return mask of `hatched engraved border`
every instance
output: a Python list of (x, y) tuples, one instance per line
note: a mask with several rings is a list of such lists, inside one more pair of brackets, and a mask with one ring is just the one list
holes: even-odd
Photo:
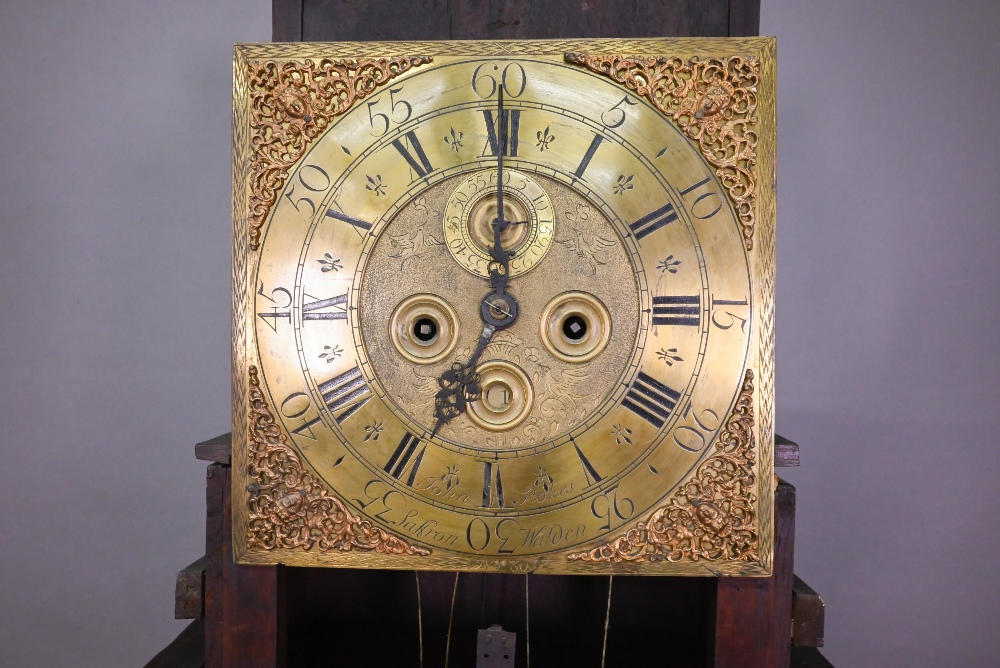
[(259, 249), (261, 229), (288, 177), (288, 170), (304, 153), (313, 140), (327, 129), (333, 119), (386, 83), (412, 68), (431, 61), (430, 56), (408, 56), (404, 57), (355, 59), (309, 58), (304, 61), (252, 60), (248, 63), (245, 94), (249, 95), (249, 144), (250, 148), (249, 219), (249, 246), (252, 251)]
[[(249, 245), (248, 229), (249, 152), (244, 141), (249, 131), (248, 86), (248, 67), (250, 59), (305, 60), (327, 54), (342, 59), (387, 58), (403, 53), (432, 53), (436, 56), (493, 55), (558, 55), (581, 51), (593, 54), (629, 53), (636, 58), (656, 58), (667, 52), (685, 60), (714, 53), (755, 53), (762, 59), (763, 71), (759, 101), (762, 119), (759, 153), (764, 163), (758, 166), (759, 190), (757, 228), (758, 248), (751, 256), (760, 282), (758, 294), (763, 308), (758, 313), (757, 358), (760, 364), (758, 383), (758, 436), (757, 487), (762, 498), (773, 493), (773, 463), (769, 460), (773, 435), (773, 291), (774, 257), (774, 44), (773, 38), (719, 39), (679, 39), (643, 40), (557, 40), (500, 43), (456, 42), (341, 43), (335, 45), (310, 43), (237, 45), (234, 62), (233, 171), (234, 242), (233, 401), (234, 448), (234, 484), (247, 481), (246, 471), (238, 463), (248, 461), (248, 414), (247, 410), (248, 362), (252, 362), (253, 333), (244, 313), (250, 298), (249, 279), (258, 258)], [(762, 575), (770, 571), (773, 547), (771, 503), (759, 503), (760, 554), (758, 564), (699, 561), (698, 572), (705, 574)], [(356, 566), (399, 568), (413, 558), (426, 565), (416, 567), (453, 570), (475, 568), (478, 559), (437, 554), (429, 556), (398, 556), (357, 551), (343, 554), (345, 559)], [(632, 562), (585, 563), (581, 561), (570, 562), (563, 557), (562, 565), (548, 559), (519, 561), (515, 565), (533, 572), (638, 572)], [(237, 559), (249, 563), (275, 563), (260, 550), (246, 551), (247, 507), (243, 501), (234, 504), (234, 545)], [(282, 554), (281, 561), (306, 565), (324, 565), (307, 551), (271, 550)], [(696, 573), (681, 563), (660, 560), (663, 573)], [(491, 566), (506, 571), (510, 565), (502, 564)]]

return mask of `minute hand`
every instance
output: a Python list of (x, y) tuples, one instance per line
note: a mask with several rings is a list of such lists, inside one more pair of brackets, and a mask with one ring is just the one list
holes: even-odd
[(490, 270), (491, 285), (495, 294), (500, 295), (505, 291), (507, 281), (509, 277), (509, 262), (511, 254), (504, 249), (502, 243), (502, 236), (508, 225), (504, 217), (503, 161), (507, 148), (507, 135), (506, 120), (503, 102), (503, 89), (501, 85), (498, 90), (497, 127), (498, 140), (497, 145), (497, 217), (493, 223), (494, 241), (491, 251), (492, 264)]

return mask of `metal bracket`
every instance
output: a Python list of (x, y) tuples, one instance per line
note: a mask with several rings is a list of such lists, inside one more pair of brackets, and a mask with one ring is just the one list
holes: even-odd
[(489, 629), (479, 629), (478, 634), (476, 668), (514, 668), (516, 640), (516, 633), (504, 631), (500, 625), (491, 625)]

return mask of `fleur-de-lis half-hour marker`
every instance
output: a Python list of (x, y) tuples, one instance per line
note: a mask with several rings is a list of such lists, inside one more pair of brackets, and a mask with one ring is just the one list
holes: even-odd
[(681, 260), (676, 260), (673, 255), (668, 255), (666, 258), (658, 263), (657, 268), (660, 269), (661, 273), (666, 272), (673, 274), (677, 274), (677, 267), (681, 264)]
[(337, 271), (343, 267), (342, 261), (338, 258), (334, 258), (330, 253), (324, 253), (324, 257), (316, 261), (322, 265), (321, 270), (322, 272)]
[(384, 428), (382, 422), (377, 421), (373, 421), (372, 424), (365, 426), (365, 436), (363, 440), (364, 442), (377, 441)]
[(550, 476), (544, 468), (539, 467), (536, 472), (536, 478), (534, 484), (535, 487), (541, 487), (544, 492), (549, 492), (554, 484), (553, 478)]
[(446, 472), (439, 479), (446, 484), (446, 491), (459, 484), (459, 480), (458, 476), (459, 470), (457, 465), (452, 466), (446, 466)]
[(444, 141), (457, 153), (463, 145), (462, 141), (463, 135), (462, 131), (456, 132), (454, 128), (450, 128), (449, 135), (444, 136)]
[(536, 132), (537, 144), (541, 152), (542, 151), (546, 150), (556, 137), (549, 132), (549, 128), (548, 126), (542, 131)]
[(627, 177), (623, 174), (618, 176), (617, 181), (613, 189), (615, 195), (623, 195), (628, 190), (633, 189), (632, 181), (635, 175), (630, 175)]
[(681, 357), (677, 355), (677, 348), (663, 349), (662, 348), (656, 353), (658, 358), (668, 366), (672, 366), (674, 362), (683, 361)]
[(631, 436), (632, 430), (619, 424), (614, 424), (611, 435), (615, 437), (615, 441), (616, 445), (628, 444), (632, 444)]
[(324, 345), (324, 352), (319, 355), (319, 359), (325, 359), (327, 363), (331, 363), (341, 355), (343, 351), (339, 346), (335, 345), (332, 346)]
[(386, 195), (385, 186), (380, 174), (377, 174), (373, 177), (369, 175), (365, 175), (368, 183), (365, 187), (368, 190), (373, 192), (376, 197), (380, 195)]

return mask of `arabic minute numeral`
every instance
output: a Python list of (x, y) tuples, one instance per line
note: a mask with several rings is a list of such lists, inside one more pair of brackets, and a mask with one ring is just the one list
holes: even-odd
[(306, 164), (299, 169), (295, 180), (282, 195), (286, 199), (290, 202), (297, 212), (302, 212), (302, 206), (308, 206), (310, 211), (306, 214), (310, 217), (316, 212), (316, 205), (311, 196), (295, 197), (295, 190), (299, 186), (312, 193), (320, 193), (326, 190), (333, 184), (326, 171), (317, 165)]
[[(697, 196), (689, 206), (692, 216), (700, 220), (705, 220), (710, 218), (717, 214), (722, 208), (723, 204), (723, 200), (720, 194), (712, 190), (710, 190)], [(682, 198), (685, 198), (704, 186), (710, 183), (710, 176), (705, 178), (691, 186), (681, 191)]]
[(690, 452), (698, 452), (704, 449), (711, 435), (718, 429), (721, 424), (718, 414), (710, 409), (704, 409), (696, 413), (692, 413), (690, 405), (684, 416), (685, 420), (691, 419), (692, 424), (684, 424), (679, 426), (673, 431), (672, 438), (676, 445)]
[(628, 106), (633, 106), (638, 105), (638, 101), (633, 100), (630, 96), (625, 96), (619, 102), (609, 109), (603, 112), (601, 116), (601, 121), (604, 126), (609, 129), (614, 129), (622, 126), (625, 122), (627, 117), (626, 112)]
[(291, 323), (291, 310), (292, 296), (289, 290), (281, 287), (278, 287), (270, 291), (270, 295), (265, 293), (263, 281), (261, 282), (257, 293), (258, 297), (262, 298), (271, 304), (263, 307), (270, 310), (257, 311), (257, 314), (268, 327), (276, 332), (278, 323), (281, 318)]
[(389, 131), (391, 124), (403, 124), (412, 116), (412, 106), (404, 100), (395, 98), (396, 95), (402, 92), (402, 86), (389, 90), (389, 99), (390, 105), (389, 114), (380, 112), (376, 113), (372, 109), (380, 105), (382, 98), (377, 98), (367, 104), (368, 111), (370, 118), (371, 134), (376, 137), (381, 137)]
[(467, 526), (466, 535), (467, 543), (471, 549), (481, 552), (487, 548), (490, 542), (491, 536), (491, 532), (489, 527), (483, 519), (479, 518), (474, 518)]
[[(713, 311), (711, 319), (712, 323), (721, 330), (728, 330), (739, 322), (741, 332), (745, 330), (749, 318), (748, 310), (740, 307), (749, 307), (748, 300), (723, 300), (715, 299), (713, 294), (711, 301)], [(743, 317), (744, 312), (748, 317)], [(718, 306), (722, 306), (722, 308), (715, 308)]]
[(630, 498), (618, 495), (618, 485), (615, 485), (602, 494), (594, 498), (591, 503), (591, 512), (596, 518), (605, 520), (605, 524), (598, 527), (603, 530), (611, 530), (613, 522), (613, 517), (618, 519), (613, 523), (617, 525), (631, 517), (635, 510), (634, 504)]
[(312, 403), (308, 396), (305, 392), (293, 392), (281, 402), (279, 409), (282, 415), (289, 420), (302, 420), (300, 424), (294, 429), (289, 429), (292, 435), (313, 440), (317, 440), (312, 430), (313, 426), (321, 420), (318, 414), (311, 419), (307, 419), (306, 415), (312, 407)]
[[(505, 98), (517, 98), (522, 95), (527, 84), (527, 77), (524, 68), (518, 63), (507, 63), (501, 72), (497, 63), (483, 63), (474, 70), (471, 82), (473, 90), (481, 99), (489, 99), (497, 93), (498, 85), (503, 87)], [(499, 84), (496, 75), (499, 71)]]

